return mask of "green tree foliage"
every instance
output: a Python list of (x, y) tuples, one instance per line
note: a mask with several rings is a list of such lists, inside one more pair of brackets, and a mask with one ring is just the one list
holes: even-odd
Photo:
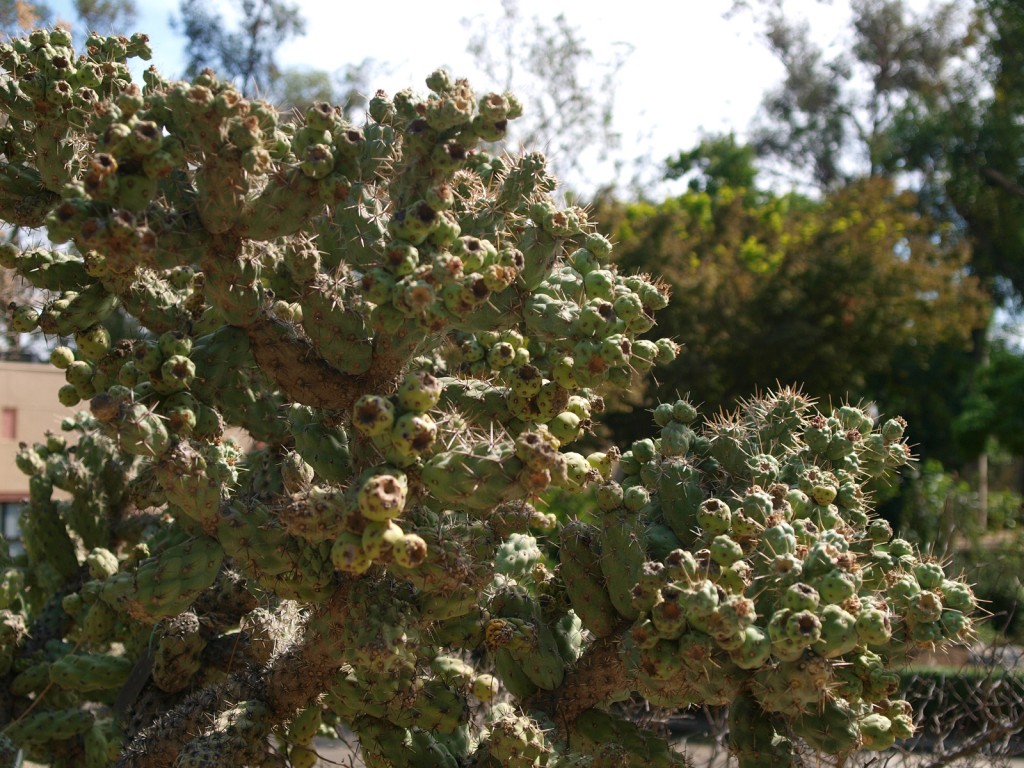
[(750, 193), (755, 190), (755, 180), (758, 172), (755, 166), (756, 152), (750, 144), (738, 143), (734, 134), (704, 137), (699, 145), (692, 150), (683, 152), (668, 161), (665, 177), (670, 180), (687, 177), (690, 190), (716, 196), (726, 187)]
[[(920, 390), (905, 398), (887, 382), (896, 370), (928, 371), (937, 349), (968, 350), (972, 332), (985, 325), (988, 309), (975, 280), (967, 276), (967, 250), (917, 210), (915, 195), (895, 192), (890, 181), (878, 178), (853, 183), (819, 201), (722, 186), (723, 179), (711, 178), (695, 186), (718, 189), (715, 195), (695, 190), (657, 204), (610, 205), (599, 211), (623, 268), (657, 272), (673, 291), (674, 303), (659, 318), (658, 330), (685, 341), (678, 359), (660, 378), (661, 386), (647, 393), (646, 405), (681, 390), (711, 409), (731, 409), (750, 391), (777, 382), (802, 382), (806, 394), (826, 400), (875, 399), (886, 412), (923, 415)], [(934, 396), (948, 396), (947, 382), (934, 381)]]
[(1024, 411), (1021, 407), (1021, 398), (1024, 391), (1024, 359), (1019, 352), (1008, 349), (1004, 346), (994, 346), (989, 353), (989, 358), (984, 365), (977, 370), (972, 390), (954, 424), (955, 434), (969, 455), (976, 456), (984, 452), (989, 438), (995, 438), (1002, 447), (1018, 457), (1024, 455)]
[(938, 220), (953, 223), (972, 248), (971, 268), (997, 300), (1022, 292), (1024, 269), (1018, 255), (1024, 245), (1024, 173), (1020, 160), (1024, 155), (1024, 10), (1016, 0), (974, 0), (968, 3), (943, 2), (914, 13), (905, 0), (851, 0), (852, 38), (848, 46), (831, 55), (813, 40), (809, 26), (785, 14), (782, 3), (753, 3), (761, 12), (767, 42), (785, 68), (785, 81), (767, 95), (753, 141), (761, 156), (775, 159), (802, 181), (827, 191), (866, 175), (890, 175), (917, 191), (922, 207)]
[(959, 224), (972, 245), (972, 267), (998, 299), (1024, 293), (1024, 261), (1018, 256), (1024, 249), (1024, 132), (1024, 7), (1011, 0), (978, 0), (968, 43), (971, 58), (977, 60), (968, 77), (953, 81), (945, 98), (936, 104), (905, 105), (893, 127), (886, 167), (917, 171), (922, 175), (921, 194), (936, 212)]

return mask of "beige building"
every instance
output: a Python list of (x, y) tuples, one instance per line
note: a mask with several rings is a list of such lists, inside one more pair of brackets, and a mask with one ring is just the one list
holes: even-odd
[(28, 495), (28, 478), (14, 465), (19, 443), (31, 444), (44, 441), (47, 430), (59, 433), (61, 420), (79, 410), (61, 406), (57, 398), (58, 389), (65, 384), (64, 373), (48, 364), (4, 361), (0, 360), (0, 510), (2, 514), (2, 534), (13, 540), (18, 538), (17, 522), (22, 503)]

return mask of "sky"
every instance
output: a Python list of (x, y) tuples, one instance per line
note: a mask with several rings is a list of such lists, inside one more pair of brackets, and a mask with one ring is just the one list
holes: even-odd
[[(521, 17), (550, 21), (561, 13), (579, 33), (598, 61), (609, 61), (626, 49), (630, 52), (617, 76), (614, 129), (621, 135), (621, 148), (615, 156), (625, 170), (612, 162), (588, 164), (587, 178), (572, 180), (581, 192), (621, 181), (640, 157), (653, 176), (667, 157), (696, 145), (702, 133), (735, 131), (742, 137), (752, 121), (764, 92), (780, 81), (783, 71), (759, 39), (754, 20), (744, 13), (727, 20), (724, 16), (732, 0), (685, 0), (681, 2), (583, 3), (560, 0), (518, 0)], [(479, 92), (499, 86), (480, 75), (466, 49), (469, 32), (462, 20), (501, 17), (501, 0), (443, 0), (439, 2), (392, 1), (355, 3), (317, 0), (299, 0), (309, 31), (303, 38), (287, 42), (279, 51), (279, 62), (286, 66), (304, 66), (331, 71), (371, 57), (381, 63), (372, 86), (392, 93), (407, 86), (424, 91), (423, 78), (439, 65), (449, 67), (458, 76), (466, 76)], [(168, 20), (177, 13), (178, 0), (140, 0), (137, 28), (151, 36), (155, 65), (163, 72), (176, 75), (183, 67), (182, 39), (172, 31)], [(832, 41), (842, 34), (845, 2), (823, 4), (815, 0), (787, 0), (792, 12), (809, 18), (824, 41)], [(54, 2), (58, 17), (72, 17), (70, 0)], [(210, 0), (230, 20), (234, 5), (227, 0)]]

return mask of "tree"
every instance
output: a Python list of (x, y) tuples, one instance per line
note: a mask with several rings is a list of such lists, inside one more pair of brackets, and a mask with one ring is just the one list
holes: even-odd
[(178, 24), (186, 40), (186, 76), (194, 76), (205, 68), (213, 68), (224, 78), (234, 81), (243, 93), (250, 95), (266, 94), (281, 74), (275, 55), (277, 48), (287, 39), (305, 33), (305, 22), (296, 5), (280, 0), (242, 0), (239, 4), (242, 17), (236, 31), (228, 32), (223, 17), (198, 0), (182, 0)]
[(1019, 160), (1024, 156), (1024, 100), (1021, 96), (1024, 80), (1020, 45), (1024, 42), (1024, 12), (1017, 3), (988, 0), (976, 3), (976, 22), (971, 30), (978, 65), (970, 77), (957, 84), (943, 102), (929, 109), (904, 109), (893, 128), (889, 163), (920, 173), (922, 197), (946, 218), (957, 223), (972, 246), (972, 267), (996, 298), (1004, 302), (1019, 298), (1024, 288), (1024, 269), (1018, 256), (1024, 244), (1024, 173)]
[(890, 175), (917, 192), (923, 210), (938, 220), (953, 223), (972, 248), (972, 270), (998, 302), (1019, 296), (1024, 279), (1019, 258), (1024, 207), (1024, 178), (1018, 161), (1024, 152), (1024, 137), (1020, 51), (1024, 33), (1024, 11), (1013, 0), (980, 0), (970, 3), (939, 3), (920, 13), (911, 12), (905, 0), (855, 0), (850, 3), (854, 35), (848, 46), (830, 58), (812, 40), (808, 25), (787, 18), (782, 3), (758, 3), (767, 41), (786, 69), (785, 82), (766, 96), (760, 124), (753, 133), (760, 156), (779, 160), (790, 170), (811, 166), (811, 174), (800, 179), (824, 191), (866, 175)]
[(690, 151), (682, 152), (675, 158), (668, 161), (665, 179), (689, 178), (688, 186), (691, 191), (705, 193), (714, 198), (727, 187), (744, 193), (753, 191), (758, 170), (755, 165), (756, 153), (751, 145), (738, 143), (734, 132), (727, 135), (709, 136), (702, 139), (699, 145)]
[[(578, 208), (556, 206), (542, 158), (532, 153), (504, 160), (476, 150), (512, 117), (513, 104), (437, 70), (426, 79), (431, 93), (377, 94), (360, 129), (323, 104), (286, 129), (275, 109), (206, 72), (177, 84), (148, 69), (143, 89), (131, 83), (128, 57), (149, 55), (144, 37), (92, 39), (83, 59), (72, 55), (68, 32), (55, 28), (0, 47), (9, 87), (0, 90), (0, 106), (10, 119), (0, 217), (75, 247), (67, 250), (1, 248), (0, 261), (53, 296), (26, 324), (78, 343), (55, 349), (50, 361), (66, 373), (62, 402), (89, 401), (64, 432), (17, 454), (31, 487), (22, 527), (26, 554), (2, 561), (2, 747), (52, 765), (114, 765), (124, 768), (314, 764), (311, 741), (321, 725), (350, 725), (370, 766), (581, 764), (596, 760), (682, 766), (663, 739), (605, 708), (636, 694), (666, 708), (730, 704), (730, 743), (742, 766), (794, 763), (794, 750), (883, 749), (914, 731), (889, 663), (912, 649), (961, 638), (971, 629), (972, 592), (871, 517), (863, 485), (908, 461), (901, 419), (878, 423), (854, 406), (822, 413), (789, 388), (749, 400), (740, 415), (703, 424), (686, 400), (660, 404), (653, 413), (658, 437), (585, 457), (573, 450), (608, 392), (677, 354), (675, 342), (639, 340), (669, 299), (661, 282), (620, 272), (608, 260), (612, 248)], [(534, 503), (551, 486), (593, 496), (592, 521), (565, 521)], [(121, 306), (150, 332), (114, 345), (97, 323)], [(244, 429), (256, 444), (247, 452), (224, 433), (227, 426)], [(62, 74), (40, 93), (42, 72)]]
[(787, 17), (782, 3), (765, 1), (761, 17), (765, 27), (764, 39), (785, 69), (784, 82), (764, 96), (761, 120), (752, 133), (752, 142), (761, 156), (781, 160), (784, 169), (796, 172), (799, 180), (822, 190), (833, 190), (855, 179), (892, 171), (892, 128), (907, 111), (932, 112), (946, 103), (961, 84), (959, 65), (965, 53), (965, 21), (961, 3), (939, 2), (920, 14), (913, 13), (903, 0), (850, 0), (853, 38), (846, 47), (831, 56), (813, 39), (810, 24)]
[(193, 76), (205, 68), (213, 68), (220, 76), (233, 80), (245, 94), (266, 99), (283, 111), (296, 108), (301, 112), (316, 102), (338, 103), (348, 118), (366, 106), (369, 78), (379, 70), (379, 63), (371, 57), (357, 64), (347, 64), (333, 73), (310, 68), (280, 68), (276, 58), (277, 50), (287, 39), (304, 34), (306, 23), (297, 6), (280, 0), (243, 0), (240, 4), (242, 18), (235, 32), (229, 32), (221, 15), (211, 11), (197, 0), (182, 0), (177, 26), (185, 37), (188, 60), (185, 74)]
[(25, 2), (24, 0), (4, 0), (0, 5), (0, 29), (5, 36), (11, 36), (26, 32), (39, 23), (45, 21), (50, 14), (50, 10), (45, 6), (41, 4)]
[[(949, 425), (927, 415), (928, 398), (958, 402), (950, 390), (961, 385), (955, 375), (938, 381), (931, 370), (929, 394), (907, 387), (897, 372), (927, 371), (937, 364), (938, 353), (948, 345), (951, 356), (969, 356), (972, 333), (987, 324), (987, 304), (975, 281), (965, 276), (967, 252), (956, 240), (942, 239), (935, 222), (918, 213), (914, 195), (896, 192), (889, 180), (873, 179), (851, 185), (819, 201), (726, 185), (718, 176), (698, 174), (691, 185), (715, 192), (692, 191), (657, 204), (641, 203), (597, 209), (609, 237), (617, 242), (618, 265), (625, 269), (660, 272), (676, 299), (659, 318), (657, 331), (685, 341), (678, 359), (659, 376), (662, 385), (647, 392), (643, 404), (649, 406), (682, 390), (711, 410), (734, 408), (751, 391), (777, 381), (800, 382), (806, 395), (828, 402), (845, 398), (874, 401), (885, 413), (901, 413), (913, 420), (920, 451), (949, 458), (944, 444)], [(613, 430), (629, 430), (636, 420), (620, 416), (611, 420)], [(749, 179), (741, 164), (726, 163), (727, 175)], [(739, 154), (728, 140), (726, 158)]]
[(14, 36), (26, 33), (36, 26), (57, 23), (65, 25), (74, 25), (85, 34), (91, 31), (107, 33), (124, 33), (134, 22), (138, 11), (133, 0), (74, 0), (75, 19), (61, 19), (55, 18), (53, 11), (47, 4), (25, 0), (3, 0), (0, 4), (0, 32), (5, 36)]
[(978, 369), (972, 389), (964, 408), (953, 424), (958, 438), (972, 457), (985, 452), (987, 440), (995, 438), (1002, 447), (1016, 456), (1024, 455), (1024, 439), (1020, 428), (1024, 426), (1017, 403), (1024, 380), (1024, 357), (1003, 346), (996, 346), (991, 350), (990, 357), (986, 364)]
[(118, 33), (122, 34), (130, 29), (135, 22), (137, 14), (137, 10), (134, 0), (74, 0), (74, 6), (81, 28), (85, 30), (111, 34)]
[(549, 25), (536, 16), (528, 21), (524, 19), (516, 0), (502, 0), (502, 17), (489, 23), (479, 18), (463, 21), (472, 33), (467, 46), (477, 65), (489, 81), (508, 92), (514, 91), (524, 100), (526, 115), (503, 140), (504, 145), (514, 150), (518, 146), (540, 147), (551, 156), (555, 173), (564, 180), (583, 175), (587, 164), (607, 159), (620, 142), (613, 125), (616, 78), (631, 51), (622, 47), (607, 61), (600, 60), (565, 16), (560, 14)]

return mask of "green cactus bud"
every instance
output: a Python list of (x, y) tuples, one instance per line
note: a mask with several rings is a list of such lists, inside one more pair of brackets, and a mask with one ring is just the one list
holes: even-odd
[(702, 502), (697, 512), (697, 522), (707, 537), (713, 537), (730, 532), (732, 514), (728, 505), (718, 499), (711, 498)]
[(888, 521), (881, 519), (875, 519), (870, 522), (867, 529), (868, 536), (873, 543), (878, 544), (883, 544), (888, 542), (892, 537), (892, 528)]
[(859, 579), (853, 572), (836, 569), (826, 574), (815, 582), (815, 584), (823, 602), (827, 604), (841, 604), (857, 593), (859, 586)]
[(748, 626), (740, 632), (740, 646), (730, 652), (730, 657), (735, 664), (742, 669), (748, 670), (757, 669), (765, 665), (770, 657), (772, 649), (772, 643), (766, 631), (756, 626)]
[(670, 403), (660, 403), (654, 410), (653, 414), (655, 423), (660, 427), (664, 427), (674, 420), (674, 405)]
[(86, 564), (91, 578), (101, 581), (112, 576), (118, 572), (119, 566), (117, 558), (113, 553), (103, 548), (97, 548), (92, 550), (86, 558)]
[(859, 641), (856, 625), (856, 618), (837, 605), (826, 605), (821, 612), (821, 625), (820, 640), (813, 645), (814, 650), (825, 658), (836, 658), (854, 649)]
[(75, 360), (74, 352), (69, 347), (63, 346), (58, 346), (53, 349), (50, 354), (50, 363), (60, 370), (66, 370)]
[(599, 509), (603, 511), (611, 511), (616, 509), (623, 505), (624, 491), (620, 484), (612, 482), (603, 484), (597, 487), (596, 498)]
[(39, 311), (32, 307), (23, 305), (14, 307), (11, 315), (10, 326), (11, 330), (17, 333), (29, 333), (37, 327), (40, 317)]
[(362, 485), (358, 493), (358, 501), (360, 513), (369, 520), (384, 521), (397, 517), (403, 510), (408, 490), (408, 484), (404, 473), (397, 471), (393, 473), (376, 474), (367, 479)]
[(730, 566), (734, 563), (743, 558), (743, 550), (740, 544), (735, 541), (727, 535), (718, 535), (711, 541), (710, 550), (711, 559), (715, 562), (724, 567)]
[(428, 554), (428, 548), (424, 539), (416, 534), (407, 534), (392, 545), (392, 556), (397, 564), (405, 568), (416, 568), (424, 562)]
[(546, 423), (554, 438), (555, 437), (563, 444), (569, 443), (575, 441), (579, 436), (582, 426), (581, 419), (575, 414), (565, 410)]
[(976, 600), (969, 586), (963, 583), (948, 580), (944, 580), (941, 585), (942, 601), (945, 606), (951, 609), (967, 613), (971, 612), (976, 606)]
[(622, 501), (624, 507), (628, 510), (633, 512), (637, 512), (645, 507), (650, 501), (650, 494), (647, 489), (640, 485), (634, 485), (624, 490)]
[(427, 414), (408, 412), (399, 417), (395, 422), (390, 434), (392, 444), (401, 456), (415, 457), (428, 449), (433, 443), (437, 434), (437, 428), (432, 418)]
[(353, 425), (364, 435), (371, 437), (389, 433), (394, 425), (394, 406), (388, 399), (374, 395), (364, 395), (357, 400), (353, 408)]
[(903, 437), (905, 429), (907, 425), (906, 421), (900, 417), (887, 420), (882, 426), (881, 431), (881, 435), (886, 444), (900, 441)]
[(416, 372), (407, 374), (397, 393), (399, 404), (404, 410), (422, 413), (434, 407), (440, 399), (442, 390), (442, 383), (436, 378), (427, 372)]
[(586, 457), (588, 464), (596, 471), (600, 478), (606, 482), (610, 481), (613, 466), (614, 454), (610, 452), (593, 452)]
[(818, 592), (812, 587), (802, 582), (798, 582), (789, 586), (783, 594), (780, 603), (781, 607), (795, 613), (803, 611), (816, 611), (820, 600)]
[(74, 385), (68, 384), (64, 384), (58, 391), (58, 400), (64, 407), (73, 407), (78, 404), (81, 400), (78, 390)]
[(907, 616), (908, 620), (918, 623), (930, 623), (940, 620), (942, 613), (942, 605), (941, 598), (935, 591), (924, 590), (915, 594), (909, 599)]
[(862, 610), (857, 616), (856, 627), (859, 639), (867, 646), (882, 646), (889, 642), (892, 632), (889, 615), (884, 611), (872, 608)]
[(386, 553), (392, 553), (394, 545), (405, 536), (401, 528), (391, 520), (367, 522), (361, 536), (362, 551), (364, 555), (372, 560), (378, 560)]
[(363, 549), (361, 535), (360, 537), (345, 530), (333, 544), (331, 551), (331, 561), (336, 569), (356, 575), (363, 573), (372, 565), (372, 558), (368, 557)]
[[(680, 345), (669, 339), (662, 338), (656, 341), (658, 352), (655, 363), (660, 366), (666, 366), (670, 364), (675, 360), (679, 353)], [(676, 418), (676, 420), (686, 423), (683, 419)]]
[(918, 563), (913, 568), (914, 575), (922, 589), (929, 590), (934, 590), (938, 588), (943, 584), (945, 577), (940, 565), (932, 562), (926, 563)]

